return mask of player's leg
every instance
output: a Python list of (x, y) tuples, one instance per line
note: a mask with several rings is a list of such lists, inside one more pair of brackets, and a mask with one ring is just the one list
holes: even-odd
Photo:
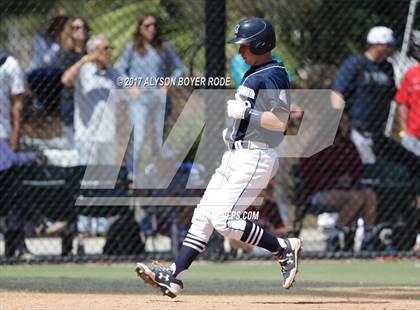
[[(135, 271), (146, 283), (160, 289), (164, 294), (172, 298), (176, 297), (181, 291), (183, 286), (181, 279), (185, 272), (200, 253), (204, 251), (208, 241), (214, 229), (210, 221), (209, 215), (211, 214), (212, 205), (204, 204), (199, 204), (196, 208), (193, 215), (190, 228), (175, 261), (170, 268), (166, 268), (160, 265), (149, 267), (141, 262), (137, 264)], [(228, 161), (229, 153), (227, 153), (222, 157), (222, 162), (220, 166), (213, 175), (205, 193), (201, 201), (210, 201), (213, 192), (208, 188), (218, 188), (225, 185), (226, 179), (226, 165)]]
[(181, 292), (183, 285), (181, 278), (182, 276), (199, 254), (205, 250), (208, 240), (213, 232), (213, 227), (203, 211), (200, 207), (197, 207), (194, 213), (191, 226), (174, 263), (168, 268), (156, 263), (155, 266), (150, 267), (143, 263), (139, 262), (135, 269), (139, 277), (140, 277), (148, 284), (160, 289), (164, 295), (174, 298)]
[(210, 221), (207, 216), (207, 211), (199, 205), (195, 210), (194, 213), (191, 226), (184, 240), (175, 262), (168, 268), (158, 265), (150, 267), (140, 262), (137, 265), (135, 270), (140, 277), (147, 283), (158, 288), (166, 295), (172, 298), (176, 297), (181, 292), (183, 285), (181, 278), (185, 272), (196, 258), (201, 253), (205, 250), (208, 241), (214, 229)]
[(199, 204), (194, 211), (194, 214), (191, 221), (191, 226), (175, 261), (171, 266), (174, 275), (177, 279), (181, 279), (184, 273), (199, 254), (204, 251), (208, 241), (214, 229), (211, 219), (215, 206), (218, 203), (217, 198), (217, 193), (220, 189), (225, 187), (228, 181), (229, 170), (228, 163), (230, 160), (231, 152), (226, 152), (223, 157), (221, 164), (215, 171)]
[(251, 150), (242, 150), (239, 152), (233, 152), (228, 164), (228, 173), (227, 184), (220, 189), (216, 189), (214, 194), (207, 200), (203, 196), (202, 204), (214, 205), (211, 221), (214, 227), (218, 232), (227, 238), (231, 239), (240, 240), (251, 245), (264, 248), (272, 253), (279, 261), (282, 267), (284, 278), (284, 287), (289, 289), (292, 285), (297, 272), (297, 267), (298, 253), (301, 247), (301, 240), (294, 238), (286, 239), (278, 238), (262, 229), (258, 224), (243, 220), (238, 215), (245, 211), (258, 195), (262, 189), (266, 187), (269, 181), (277, 168), (276, 156), (271, 151)]

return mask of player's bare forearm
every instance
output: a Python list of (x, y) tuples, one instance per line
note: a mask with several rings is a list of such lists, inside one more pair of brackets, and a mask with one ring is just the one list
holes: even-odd
[(13, 150), (17, 150), (18, 148), (20, 135), (21, 127), (21, 116), (23, 107), (22, 96), (23, 95), (15, 95), (17, 96), (13, 96), (13, 106), (12, 110), (13, 120), (13, 128), (10, 139), (11, 146)]
[(343, 109), (345, 105), (345, 103), (344, 96), (340, 93), (336, 91), (332, 91), (330, 97), (332, 106), (336, 109)]
[(408, 110), (407, 106), (403, 105), (399, 105), (398, 108), (398, 122), (400, 130), (405, 131), (407, 130), (407, 124)]
[(261, 123), (261, 127), (268, 130), (284, 132), (287, 128), (287, 119), (283, 120), (284, 117), (280, 116), (282, 115), (277, 115), (272, 112), (264, 112), (263, 114), (262, 112)]

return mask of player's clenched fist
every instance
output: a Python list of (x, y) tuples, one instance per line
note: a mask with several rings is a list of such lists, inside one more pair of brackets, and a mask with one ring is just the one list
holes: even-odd
[(227, 103), (227, 113), (229, 117), (231, 117), (235, 119), (245, 119), (245, 116), (247, 108), (248, 108), (245, 102), (240, 98), (238, 94), (236, 94), (234, 100), (228, 100)]

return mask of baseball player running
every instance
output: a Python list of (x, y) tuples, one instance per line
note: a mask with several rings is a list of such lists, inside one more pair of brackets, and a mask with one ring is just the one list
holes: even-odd
[(288, 289), (293, 285), (298, 269), (298, 255), (301, 248), (301, 240), (296, 238), (282, 239), (268, 233), (256, 224), (236, 216), (247, 209), (277, 170), (277, 158), (274, 148), (279, 145), (286, 129), (289, 111), (289, 107), (285, 90), (290, 87), (285, 68), (272, 60), (271, 51), (275, 46), (275, 34), (273, 26), (267, 20), (252, 17), (242, 21), (235, 27), (235, 35), (228, 43), (238, 44), (240, 54), (251, 67), (244, 76), (233, 100), (227, 101), (227, 112), (232, 121), (223, 134), (228, 150), (223, 156), (221, 164), (214, 173), (200, 202), (194, 212), (191, 226), (175, 261), (170, 267), (166, 268), (158, 264), (150, 267), (140, 262), (136, 266), (135, 271), (144, 282), (161, 290), (163, 294), (173, 298), (177, 296), (183, 288), (182, 277), (199, 254), (204, 251), (207, 243), (214, 230), (216, 230), (225, 237), (241, 241), (267, 249), (279, 263), (284, 280), (283, 287)]

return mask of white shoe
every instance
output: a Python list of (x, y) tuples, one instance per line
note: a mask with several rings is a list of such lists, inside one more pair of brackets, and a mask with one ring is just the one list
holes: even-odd
[(298, 265), (299, 253), (302, 247), (302, 243), (300, 239), (296, 238), (287, 238), (282, 240), (284, 240), (286, 244), (286, 247), (280, 255), (275, 256), (281, 266), (281, 270), (284, 278), (283, 288), (288, 289), (292, 287), (298, 272)]
[(155, 263), (156, 267), (149, 267), (144, 264), (139, 262), (136, 266), (135, 271), (140, 278), (142, 278), (145, 283), (150, 285), (161, 290), (164, 295), (174, 298), (180, 293), (183, 288), (183, 284), (182, 281), (175, 279), (170, 268), (167, 268), (159, 264)]

